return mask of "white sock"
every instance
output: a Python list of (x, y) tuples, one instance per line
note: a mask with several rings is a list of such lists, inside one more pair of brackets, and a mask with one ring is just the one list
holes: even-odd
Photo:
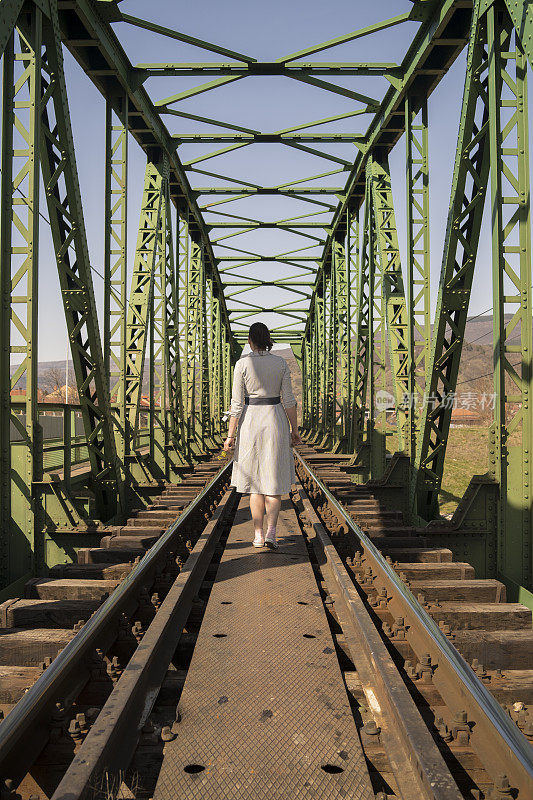
[(268, 526), (267, 531), (266, 537), (270, 540), (275, 541), (276, 539), (276, 526)]
[(255, 537), (256, 539), (263, 538), (263, 530), (261, 529), (255, 529)]

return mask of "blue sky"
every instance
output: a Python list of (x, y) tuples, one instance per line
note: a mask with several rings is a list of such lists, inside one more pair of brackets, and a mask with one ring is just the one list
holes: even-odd
[[(300, 1), (210, 0), (194, 3), (172, 3), (167, 0), (125, 0), (120, 5), (122, 12), (142, 17), (269, 62), (297, 50), (410, 10), (409, 0), (384, 0), (375, 4), (340, 0), (320, 3), (315, 0)], [(353, 101), (289, 79), (253, 77), (179, 103), (181, 110), (241, 124), (265, 133), (358, 108)], [(104, 100), (67, 52), (66, 65), (69, 99), (92, 266), (103, 270)], [(464, 75), (464, 59), (462, 55), (430, 99), (430, 169), (432, 306), (436, 299)], [(281, 145), (258, 144), (204, 163), (208, 170), (270, 185), (333, 169), (329, 163)], [(42, 223), (41, 242), (39, 360), (61, 359), (65, 354), (65, 328), (48, 226)], [(113, 25), (133, 64), (154, 61), (223, 61), (227, 58), (121, 23)], [(312, 61), (387, 61), (400, 63), (417, 26), (416, 22), (404, 24), (308, 58)], [(220, 206), (224, 212), (271, 220), (313, 212), (314, 207), (293, 199), (256, 197)], [(129, 167), (129, 271), (131, 276), (144, 170), (144, 155), (132, 140)], [(265, 230), (229, 239), (231, 245), (268, 254), (305, 246), (306, 240), (281, 231)], [(405, 261), (405, 141), (402, 137), (390, 158), (400, 242)], [(470, 312), (476, 314), (492, 305), (490, 282), (490, 234), (482, 237)], [(144, 84), (152, 97), (157, 100), (205, 81), (201, 78), (157, 78)], [(380, 99), (389, 84), (384, 78), (344, 78), (336, 82)], [(356, 133), (365, 131), (372, 117), (366, 115), (315, 129)], [(167, 116), (165, 121), (172, 132), (219, 131), (211, 126)], [(217, 149), (218, 145), (183, 145), (178, 152), (183, 160)], [(323, 145), (323, 149), (353, 161), (357, 150), (353, 144)], [(94, 273), (95, 292), (101, 315), (103, 288), (102, 280)], [(281, 293), (263, 289), (260, 296), (263, 303), (278, 301)], [(313, 184), (343, 185), (346, 174), (340, 174)], [(273, 277), (289, 274), (283, 265), (269, 265), (268, 274)], [(197, 174), (193, 185), (206, 185), (211, 179)], [(247, 275), (265, 274), (265, 265), (247, 271)], [(318, 254), (320, 248), (309, 251), (309, 255)]]

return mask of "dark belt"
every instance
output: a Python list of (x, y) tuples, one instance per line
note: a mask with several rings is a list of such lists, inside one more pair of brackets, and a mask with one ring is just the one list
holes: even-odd
[(248, 405), (274, 405), (279, 404), (281, 401), (280, 395), (276, 397), (245, 397), (244, 403)]

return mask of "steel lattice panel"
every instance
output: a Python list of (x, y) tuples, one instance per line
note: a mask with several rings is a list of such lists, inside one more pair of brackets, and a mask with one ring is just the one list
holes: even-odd
[[(177, 739), (167, 744), (154, 800), (225, 798), (322, 798), (374, 798), (371, 785), (326, 618), (304, 542), (292, 511), (282, 511), (278, 530), (282, 543), (278, 553), (254, 549), (250, 544), (252, 526), (247, 502), (241, 502), (216, 578), (179, 705), (181, 720)], [(193, 774), (185, 770), (190, 764), (205, 768)], [(338, 771), (324, 771), (321, 767), (329, 765)]]

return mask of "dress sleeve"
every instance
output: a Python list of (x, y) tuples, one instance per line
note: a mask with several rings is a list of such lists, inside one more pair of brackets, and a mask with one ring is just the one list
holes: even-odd
[(296, 406), (297, 402), (293, 394), (290, 369), (286, 361), (285, 363), (282, 377), (281, 392), (281, 398), (285, 408), (290, 408)]
[(243, 409), (245, 393), (244, 392), (244, 378), (242, 368), (242, 364), (239, 360), (235, 366), (234, 372), (232, 393), (230, 415), (231, 416), (239, 418), (241, 415)]

